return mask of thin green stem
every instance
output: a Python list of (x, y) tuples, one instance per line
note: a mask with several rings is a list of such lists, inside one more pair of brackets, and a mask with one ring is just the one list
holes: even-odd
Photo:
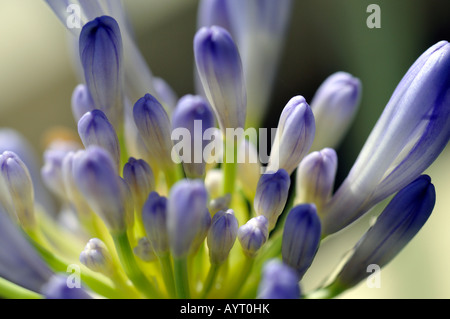
[(229, 146), (226, 140), (224, 143), (224, 160), (222, 165), (223, 167), (223, 189), (224, 195), (228, 194), (228, 193), (232, 196), (234, 192), (235, 188), (235, 183), (237, 171), (237, 150), (236, 143), (231, 143), (234, 145)]
[(179, 258), (174, 258), (174, 268), (175, 280), (176, 294), (179, 299), (190, 299), (190, 291), (188, 274), (187, 263), (187, 257), (181, 257)]
[(221, 265), (217, 264), (211, 264), (201, 295), (201, 298), (204, 299), (206, 298), (214, 284), (216, 280), (218, 273), (219, 269)]
[(120, 261), (125, 272), (128, 277), (133, 283), (139, 291), (149, 298), (160, 298), (159, 294), (155, 287), (154, 287), (143, 273), (139, 267), (136, 261), (135, 257), (131, 248), (128, 236), (126, 231), (118, 234), (111, 234), (113, 238)]
[(170, 254), (171, 253), (167, 252), (158, 255), (164, 282), (168, 293), (170, 298), (175, 298), (176, 294), (175, 283), (172, 263)]
[(164, 173), (165, 178), (168, 191), (177, 181), (178, 181), (183, 178), (183, 169), (181, 164), (175, 164), (173, 167), (164, 169), (163, 173)]
[(244, 262), (242, 266), (240, 267), (240, 271), (239, 275), (236, 280), (232, 286), (232, 288), (228, 293), (229, 298), (236, 298), (245, 284), (249, 276), (254, 264), (255, 259), (247, 256), (245, 256)]
[(42, 295), (15, 284), (1, 277), (0, 278), (0, 295), (2, 298), (15, 299), (42, 299), (43, 297)]

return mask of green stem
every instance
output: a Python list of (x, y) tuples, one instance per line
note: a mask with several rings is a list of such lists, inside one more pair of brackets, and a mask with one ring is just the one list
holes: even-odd
[(170, 298), (175, 298), (176, 294), (174, 277), (172, 264), (170, 255), (169, 251), (165, 253), (159, 254), (158, 256), (160, 263), (164, 282), (168, 293)]
[(44, 297), (43, 296), (37, 293), (22, 287), (11, 282), (1, 277), (0, 278), (0, 295), (2, 298), (15, 299), (41, 299)]
[(163, 173), (164, 173), (165, 178), (168, 191), (177, 181), (178, 181), (183, 178), (183, 169), (181, 164), (175, 164), (175, 165), (169, 168), (164, 169)]
[(217, 277), (218, 273), (218, 271), (221, 265), (217, 264), (211, 264), (205, 283), (205, 284), (202, 291), (201, 296), (202, 299), (205, 299), (213, 286)]
[(150, 282), (140, 269), (137, 263), (129, 242), (128, 236), (126, 231), (118, 234), (111, 234), (113, 238), (120, 261), (125, 272), (128, 277), (133, 283), (139, 291), (149, 298), (156, 298), (160, 297), (158, 292), (155, 288)]
[(337, 282), (333, 282), (333, 283), (325, 287), (316, 290), (303, 297), (306, 299), (331, 299), (337, 296), (343, 292), (348, 289), (348, 288), (342, 285)]
[(179, 299), (190, 299), (190, 291), (188, 274), (187, 265), (187, 257), (182, 257), (180, 258), (174, 258), (174, 268), (175, 280), (176, 294)]
[[(226, 145), (228, 144), (225, 140), (224, 145), (224, 151), (223, 172), (223, 189), (224, 195), (228, 194), (228, 193), (232, 196), (234, 192), (235, 188), (235, 183), (237, 171), (237, 146), (233, 144), (233, 147)], [(228, 158), (231, 151), (234, 157), (231, 159)], [(237, 143), (232, 143), (235, 144)]]
[(249, 276), (254, 264), (255, 259), (247, 256), (245, 256), (245, 258), (244, 263), (240, 269), (240, 272), (238, 277), (234, 284), (233, 286), (232, 284), (232, 290), (228, 292), (229, 298), (237, 298), (241, 290), (245, 284)]

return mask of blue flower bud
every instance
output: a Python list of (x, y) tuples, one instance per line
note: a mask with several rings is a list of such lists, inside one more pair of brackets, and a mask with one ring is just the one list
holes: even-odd
[(325, 147), (336, 148), (346, 133), (357, 111), (361, 99), (362, 89), (360, 80), (345, 72), (337, 72), (328, 77), (318, 89), (310, 103), (311, 108), (314, 114), (316, 129), (312, 150), (319, 150)]
[(76, 86), (73, 92), (71, 100), (71, 105), (72, 111), (74, 118), (77, 123), (85, 113), (89, 112), (95, 109), (95, 105), (93, 100), (86, 85), (84, 84), (80, 84)]
[(155, 192), (151, 192), (146, 200), (142, 210), (142, 220), (149, 240), (156, 254), (161, 254), (167, 252), (169, 249), (169, 240), (167, 226), (167, 198), (159, 195)]
[(138, 240), (138, 243), (136, 247), (134, 247), (133, 251), (136, 256), (140, 259), (145, 262), (150, 262), (154, 261), (158, 258), (157, 257), (151, 243), (150, 242), (148, 238), (144, 237)]
[(381, 268), (390, 262), (411, 240), (422, 227), (425, 223), (431, 214), (435, 204), (435, 190), (430, 178), (428, 175), (422, 175), (400, 191), (390, 202), (379, 216), (374, 224), (358, 242), (354, 249), (352, 254), (334, 281), (345, 287), (349, 288), (355, 285), (368, 276), (367, 266), (374, 264)]
[(78, 132), (83, 144), (86, 148), (92, 145), (96, 145), (102, 147), (110, 153), (115, 162), (117, 168), (120, 166), (120, 151), (118, 138), (115, 130), (104, 113), (97, 109), (84, 114), (78, 122)]
[(196, 254), (199, 249), (204, 242), (205, 238), (206, 238), (212, 222), (211, 214), (207, 208), (204, 213), (202, 218), (200, 227), (192, 243), (190, 250), (190, 254), (194, 255), (195, 254)]
[(45, 297), (47, 299), (92, 299), (92, 297), (86, 292), (84, 288), (80, 287), (69, 287), (68, 282), (67, 282), (69, 278), (61, 274), (62, 275), (58, 274), (51, 277), (49, 281), (42, 287), (41, 292)]
[(308, 153), (313, 141), (315, 133), (315, 125), (313, 113), (303, 97), (301, 96), (294, 96), (287, 104), (281, 113), (276, 133), (271, 151), (267, 170), (275, 171), (281, 168), (286, 170), (289, 175), (295, 170), (304, 156)]
[(162, 105), (150, 94), (147, 94), (135, 103), (133, 111), (134, 120), (140, 135), (146, 147), (149, 156), (148, 160), (151, 167), (161, 169), (173, 167), (174, 163), (171, 157), (172, 148), (173, 146), (171, 138), (171, 127), (170, 120)]
[[(13, 204), (15, 213), (19, 222), (26, 230), (35, 227), (36, 221), (34, 211), (34, 191), (32, 181), (28, 169), (21, 159), (14, 152), (5, 151), (0, 156), (0, 178), (3, 178), (4, 184), (9, 192), (9, 195), (11, 199), (11, 203)], [(4, 197), (7, 194), (3, 194)]]
[[(172, 137), (179, 128), (187, 130), (180, 136), (184, 138), (179, 142), (183, 148), (183, 154), (179, 156), (183, 162), (183, 167), (188, 178), (200, 178), (204, 176), (206, 163), (203, 154), (204, 148), (210, 141), (203, 139), (203, 135), (206, 130), (214, 127), (214, 115), (207, 103), (201, 96), (186, 95), (180, 99), (172, 115)], [(189, 132), (189, 140), (185, 141), (186, 137), (184, 135)]]
[(262, 278), (259, 284), (258, 291), (258, 299), (297, 299), (301, 297), (300, 288), (298, 283), (299, 279), (296, 273), (293, 269), (276, 259), (272, 259), (264, 265)]
[(148, 196), (155, 188), (156, 184), (155, 179), (153, 172), (151, 168), (145, 161), (141, 159), (137, 159), (130, 157), (128, 161), (124, 166), (123, 171), (123, 177), (128, 184), (132, 193), (136, 211), (140, 212), (142, 211), (142, 207)]
[(25, 238), (19, 228), (14, 224), (0, 206), (0, 247), (3, 247), (0, 250), (0, 277), (1, 277), (25, 288), (38, 292), (42, 285), (52, 276), (52, 272)]
[(323, 228), (325, 234), (330, 234), (339, 230), (356, 220), (378, 202), (406, 186), (421, 174), (437, 157), (450, 139), (450, 73), (450, 44), (446, 41), (441, 41), (430, 48), (417, 59), (398, 85), (377, 123), (369, 136), (349, 174), (324, 210)]
[(246, 95), (245, 82), (240, 57), (236, 45), (227, 30), (217, 26), (204, 27), (197, 31), (194, 40), (194, 52), (197, 69), (207, 97), (215, 113), (222, 131), (224, 135), (227, 128), (244, 128), (246, 115)]
[(329, 147), (322, 150), (308, 154), (302, 161), (297, 169), (296, 178), (296, 195), (295, 202), (296, 204), (305, 203), (314, 203), (316, 206), (319, 213), (321, 208), (329, 199), (332, 193), (337, 167), (337, 156), (335, 151)]
[(189, 180), (185, 179), (178, 182), (171, 188), (168, 201), (167, 226), (171, 250), (174, 257), (179, 258), (186, 256), (189, 252), (198, 232), (202, 229), (202, 225), (204, 220), (208, 197), (206, 190), (203, 184), (200, 180)]
[(289, 192), (290, 182), (290, 178), (288, 174), (283, 168), (274, 172), (267, 172), (261, 176), (258, 182), (254, 203), (254, 208), (257, 215), (261, 215), (266, 217), (268, 221), (268, 227), (269, 231), (273, 229), (279, 216), (282, 212), (285, 206)]
[(84, 25), (80, 34), (79, 43), (79, 52), (87, 86), (90, 93), (95, 104), (95, 108), (102, 110), (116, 129), (123, 119), (123, 95), (122, 91), (123, 73), (122, 59), (123, 59), (121, 34), (117, 23), (112, 17), (106, 16), (102, 16), (91, 21)]
[(296, 270), (300, 280), (311, 265), (320, 244), (321, 232), (321, 224), (314, 204), (304, 204), (292, 208), (287, 217), (283, 231), (282, 248), (282, 255), (284, 263)]
[(99, 238), (93, 238), (89, 240), (84, 249), (80, 254), (79, 261), (84, 265), (91, 270), (95, 272), (99, 272), (107, 276), (112, 276), (115, 271), (113, 261), (111, 255), (106, 246)]
[(211, 215), (213, 215), (219, 211), (223, 210), (227, 210), (230, 206), (231, 198), (231, 194), (227, 193), (226, 195), (219, 197), (218, 197), (214, 199), (209, 202), (208, 209)]
[(264, 244), (267, 241), (269, 233), (268, 228), (268, 221), (266, 217), (262, 216), (258, 216), (251, 219), (245, 224), (239, 228), (238, 233), (238, 239), (245, 255), (252, 258), (255, 257), (258, 251)]
[(219, 265), (225, 262), (231, 249), (233, 246), (237, 236), (238, 228), (238, 222), (234, 214), (233, 210), (229, 209), (226, 211), (220, 211), (216, 213), (212, 219), (211, 227), (210, 227), (207, 238), (207, 242), (211, 264), (215, 264)]
[(97, 214), (102, 218), (108, 228), (112, 232), (124, 232), (130, 224), (130, 219), (133, 213), (134, 207), (129, 207), (132, 202), (130, 192), (126, 183), (117, 174), (117, 168), (109, 153), (102, 148), (95, 146), (90, 146), (86, 151), (77, 153), (73, 160), (73, 173), (76, 184), (78, 188), (93, 210)]

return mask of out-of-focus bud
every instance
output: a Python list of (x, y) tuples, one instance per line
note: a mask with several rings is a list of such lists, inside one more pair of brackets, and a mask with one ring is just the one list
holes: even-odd
[(268, 229), (268, 221), (266, 217), (262, 216), (258, 216), (251, 219), (245, 224), (238, 229), (238, 239), (245, 255), (251, 258), (255, 257), (257, 253), (267, 240), (269, 234)]
[(268, 221), (268, 227), (269, 231), (273, 229), (277, 221), (285, 206), (288, 196), (290, 184), (290, 178), (287, 172), (283, 169), (280, 169), (275, 172), (267, 172), (261, 176), (258, 182), (255, 199), (254, 200), (254, 208), (257, 215), (261, 215), (266, 217)]
[(117, 168), (120, 166), (120, 150), (118, 138), (115, 130), (104, 113), (101, 111), (96, 109), (83, 115), (78, 123), (78, 132), (83, 144), (86, 148), (92, 145), (96, 145), (102, 147), (110, 153), (115, 162)]
[(137, 159), (130, 157), (128, 161), (124, 166), (123, 171), (123, 177), (128, 184), (132, 193), (136, 211), (141, 212), (145, 201), (146, 201), (148, 196), (155, 188), (155, 178), (153, 172), (151, 168), (145, 161), (141, 159)]
[(71, 105), (72, 111), (74, 118), (77, 123), (85, 113), (89, 112), (95, 109), (95, 105), (93, 100), (86, 85), (84, 84), (80, 84), (76, 86), (73, 92), (71, 100)]
[(246, 94), (245, 83), (241, 61), (238, 50), (230, 34), (223, 28), (215, 26), (201, 28), (196, 34), (194, 40), (194, 54), (198, 72), (206, 95), (215, 113), (222, 131), (225, 136), (227, 128), (244, 128), (246, 115)]
[(54, 274), (46, 284), (42, 287), (41, 292), (45, 297), (47, 299), (92, 299), (92, 297), (86, 292), (84, 288), (80, 287), (69, 287), (68, 282), (68, 277), (58, 274)]
[(84, 249), (80, 254), (79, 261), (84, 265), (92, 271), (101, 273), (107, 276), (112, 276), (115, 271), (114, 266), (111, 255), (106, 246), (99, 238), (93, 238), (89, 240)]
[(155, 192), (151, 192), (148, 197), (142, 209), (142, 219), (147, 235), (147, 237), (157, 255), (161, 255), (169, 250), (169, 240), (167, 228), (167, 198), (159, 195)]
[(107, 16), (101, 16), (85, 24), (80, 34), (79, 43), (79, 53), (84, 72), (86, 84), (96, 108), (102, 110), (116, 129), (118, 129), (122, 123), (124, 110), (123, 105), (123, 64), (122, 39), (119, 27), (114, 18)]
[(205, 186), (208, 192), (210, 198), (216, 198), (220, 197), (222, 193), (223, 175), (223, 171), (220, 169), (213, 169), (208, 171), (205, 177)]
[(286, 170), (289, 175), (295, 170), (304, 156), (308, 153), (313, 141), (315, 133), (315, 125), (313, 113), (303, 97), (301, 96), (294, 96), (287, 104), (281, 113), (276, 133), (272, 147), (269, 162), (267, 168), (268, 171), (275, 171), (281, 168)]
[(217, 212), (212, 219), (211, 227), (210, 227), (207, 238), (207, 243), (209, 250), (210, 262), (213, 264), (219, 265), (225, 262), (231, 249), (233, 246), (237, 236), (238, 228), (238, 222), (234, 214), (233, 210), (229, 209), (230, 210)]
[(274, 259), (269, 261), (264, 265), (262, 278), (258, 288), (258, 299), (297, 299), (301, 297), (300, 288), (298, 283), (299, 279), (296, 273), (293, 269), (276, 259)]
[(334, 148), (338, 147), (340, 142), (348, 130), (357, 111), (361, 99), (362, 89), (360, 80), (350, 74), (343, 72), (337, 72), (328, 77), (319, 88), (311, 101), (310, 105), (314, 115), (316, 127), (316, 132), (311, 150), (319, 150), (326, 147)]
[(150, 262), (154, 261), (158, 258), (157, 257), (151, 243), (150, 242), (148, 238), (144, 237), (139, 239), (136, 247), (134, 247), (133, 251), (136, 256), (140, 259), (145, 262)]
[(227, 210), (229, 208), (231, 200), (231, 196), (229, 193), (223, 196), (219, 197), (218, 197), (210, 201), (208, 207), (209, 211), (212, 216), (219, 211), (223, 210)]
[(296, 193), (295, 202), (296, 204), (309, 203), (313, 203), (316, 205), (319, 215), (321, 208), (331, 196), (333, 188), (337, 167), (337, 156), (335, 150), (328, 148), (308, 154), (301, 162), (297, 170), (296, 177)]
[(164, 79), (158, 77), (154, 77), (153, 80), (153, 84), (156, 94), (159, 98), (162, 103), (162, 104), (166, 106), (166, 109), (169, 114), (175, 109), (178, 99), (178, 98), (175, 92)]
[(296, 270), (300, 281), (312, 263), (318, 249), (320, 243), (321, 229), (320, 221), (314, 204), (304, 204), (292, 208), (287, 217), (283, 231), (282, 248), (282, 252), (283, 262)]

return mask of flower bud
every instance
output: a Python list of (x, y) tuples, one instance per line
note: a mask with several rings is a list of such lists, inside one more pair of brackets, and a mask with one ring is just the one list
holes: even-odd
[(169, 118), (162, 105), (150, 94), (147, 94), (135, 103), (133, 110), (133, 114), (135, 123), (148, 152), (149, 158), (148, 160), (151, 167), (155, 169), (157, 167), (163, 169), (172, 167), (174, 163), (172, 160), (171, 153), (173, 145), (171, 138), (171, 126)]
[[(8, 190), (11, 200), (10, 204), (12, 203), (19, 222), (25, 229), (29, 229), (35, 227), (36, 223), (34, 212), (34, 190), (30, 174), (26, 166), (18, 156), (14, 152), (5, 151), (0, 157), (0, 168), (1, 178), (3, 178), (4, 184)], [(3, 194), (2, 196), (7, 196), (7, 194)]]
[(140, 259), (145, 262), (151, 262), (156, 260), (157, 258), (153, 249), (152, 245), (149, 240), (149, 239), (145, 237), (138, 239), (138, 243), (136, 247), (134, 247), (133, 251), (136, 256)]
[(179, 156), (183, 162), (183, 167), (188, 178), (200, 178), (204, 176), (206, 163), (203, 154), (204, 148), (209, 142), (203, 138), (204, 132), (208, 129), (214, 127), (214, 116), (206, 101), (201, 96), (186, 95), (180, 99), (172, 115), (172, 136), (176, 133), (178, 129), (184, 129), (179, 136), (183, 139), (174, 146), (181, 144), (183, 154)]
[(130, 188), (135, 206), (135, 210), (140, 213), (144, 204), (148, 196), (155, 188), (156, 184), (154, 175), (152, 170), (148, 164), (144, 160), (140, 159), (137, 160), (131, 156), (128, 161), (124, 166), (123, 171), (123, 176)]
[(207, 242), (211, 264), (221, 265), (226, 260), (230, 251), (233, 246), (237, 236), (238, 228), (238, 222), (234, 214), (233, 210), (229, 209), (230, 210), (217, 212), (212, 219), (211, 227), (210, 227), (207, 238)]
[(77, 85), (72, 94), (71, 103), (72, 112), (75, 120), (77, 123), (85, 113), (89, 112), (95, 109), (95, 105), (93, 100), (86, 85), (84, 84)]
[(168, 201), (167, 222), (167, 226), (171, 250), (174, 257), (179, 258), (186, 256), (190, 249), (198, 232), (202, 229), (202, 225), (204, 218), (207, 205), (208, 195), (204, 186), (200, 180), (189, 180), (185, 179), (178, 182), (171, 188)]
[(287, 217), (283, 231), (282, 248), (282, 252), (283, 262), (296, 270), (300, 281), (303, 276), (311, 265), (320, 244), (321, 230), (320, 221), (317, 214), (315, 204), (304, 204), (292, 208)]
[(216, 198), (210, 201), (208, 207), (210, 214), (214, 216), (217, 212), (222, 210), (226, 210), (229, 208), (231, 200), (231, 194), (227, 193), (226, 195), (219, 197)]
[(418, 232), (428, 219), (435, 205), (435, 190), (430, 178), (428, 175), (422, 175), (399, 192), (390, 202), (379, 216), (374, 224), (358, 242), (354, 249), (352, 254), (345, 264), (335, 280), (338, 284), (347, 288), (352, 287), (368, 276), (367, 267), (373, 264), (383, 267), (391, 261), (411, 240)]
[(296, 96), (289, 101), (281, 113), (276, 133), (271, 151), (267, 171), (275, 171), (281, 168), (287, 171), (289, 175), (295, 170), (304, 156), (308, 153), (313, 141), (315, 133), (315, 125), (313, 113), (303, 97), (301, 96)]
[(99, 238), (93, 238), (89, 240), (84, 249), (80, 254), (80, 262), (92, 271), (101, 273), (107, 276), (112, 276), (115, 271), (114, 266), (111, 255), (106, 246)]
[(159, 195), (155, 192), (151, 192), (148, 197), (142, 209), (142, 219), (147, 235), (147, 237), (157, 255), (167, 252), (169, 249), (169, 240), (167, 228), (167, 198)]
[(313, 98), (310, 105), (314, 114), (316, 129), (312, 150), (319, 150), (325, 147), (335, 148), (339, 146), (340, 142), (348, 130), (360, 104), (362, 90), (360, 80), (345, 72), (337, 72), (328, 77), (319, 88)]
[(314, 203), (316, 206), (319, 213), (320, 209), (331, 196), (333, 188), (337, 167), (337, 156), (335, 150), (328, 148), (308, 154), (301, 162), (297, 170), (296, 177), (296, 195), (295, 202), (296, 204), (307, 203)]
[(118, 128), (123, 118), (123, 94), (122, 90), (123, 80), (123, 64), (122, 39), (119, 27), (117, 23), (112, 17), (106, 16), (101, 16), (85, 24), (81, 31), (79, 41), (79, 53), (84, 72), (86, 84), (96, 108), (102, 110), (106, 115), (115, 128)]
[(275, 172), (267, 172), (261, 175), (257, 185), (256, 194), (254, 201), (254, 207), (257, 217), (261, 215), (266, 217), (268, 221), (268, 227), (269, 231), (273, 229), (279, 216), (282, 212), (285, 206), (289, 192), (290, 182), (290, 178), (288, 174), (283, 168)]
[(228, 5), (227, 0), (200, 0), (198, 8), (197, 21), (197, 26), (198, 28), (216, 25), (226, 29), (231, 32), (230, 18), (228, 12)]
[(194, 40), (194, 52), (198, 73), (207, 97), (216, 115), (221, 129), (224, 135), (226, 132), (226, 128), (244, 128), (246, 115), (246, 96), (245, 83), (241, 60), (236, 46), (228, 31), (218, 26), (202, 27), (196, 34)]
[(245, 224), (238, 229), (238, 239), (245, 255), (252, 258), (256, 256), (256, 254), (259, 250), (264, 244), (267, 240), (269, 235), (268, 226), (268, 221), (266, 217), (262, 216), (258, 216), (251, 219)]
[(258, 288), (258, 299), (297, 299), (301, 297), (300, 288), (298, 283), (299, 279), (296, 273), (293, 269), (276, 259), (272, 259), (264, 265), (262, 278)]
[(120, 151), (118, 138), (115, 130), (108, 120), (105, 114), (101, 111), (96, 109), (83, 115), (78, 123), (78, 132), (83, 144), (86, 148), (92, 145), (96, 145), (102, 147), (110, 153), (115, 162), (117, 168), (120, 166)]
[(223, 176), (223, 171), (220, 169), (211, 169), (206, 174), (204, 183), (209, 195), (209, 197), (213, 198), (217, 198), (221, 196), (222, 192)]
[(203, 215), (203, 217), (201, 221), (201, 225), (199, 230), (195, 236), (195, 237), (191, 246), (190, 253), (192, 255), (196, 254), (198, 250), (204, 242), (205, 238), (206, 238), (212, 222), (212, 220), (210, 212), (206, 209)]
[(69, 278), (63, 275), (57, 274), (51, 277), (49, 281), (42, 287), (41, 292), (45, 297), (47, 299), (93, 299), (82, 287), (69, 287), (68, 282)]

